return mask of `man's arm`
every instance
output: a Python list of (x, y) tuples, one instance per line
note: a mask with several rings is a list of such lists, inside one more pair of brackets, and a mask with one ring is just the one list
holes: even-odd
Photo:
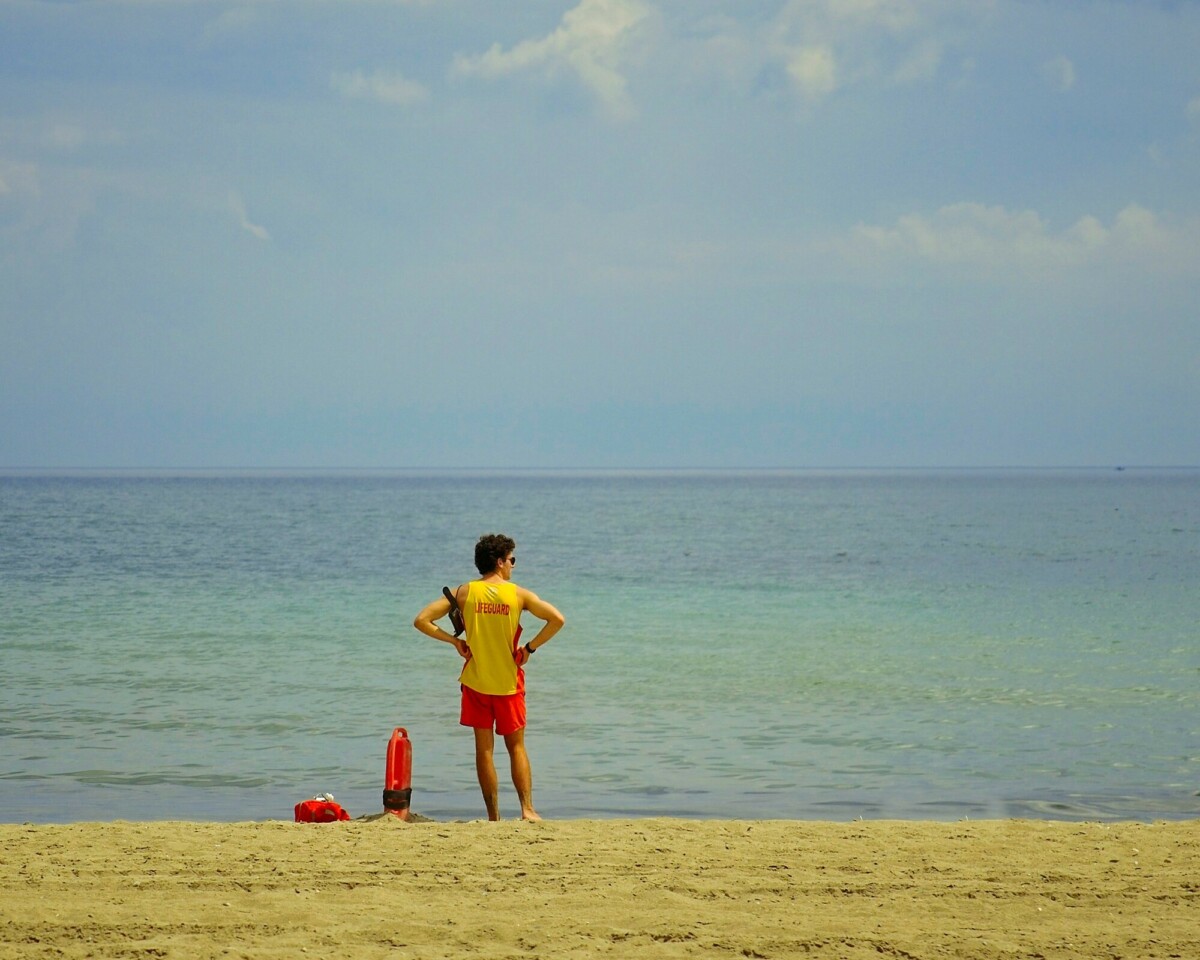
[(531, 591), (517, 586), (518, 595), (522, 603), (522, 608), (545, 622), (542, 628), (535, 637), (526, 644), (528, 651), (523, 647), (519, 649), (519, 665), (526, 663), (529, 656), (529, 651), (535, 651), (552, 638), (565, 625), (565, 618), (557, 608), (543, 600)]
[(428, 605), (419, 612), (413, 622), (413, 626), (419, 631), (426, 635), (441, 641), (452, 644), (463, 659), (468, 661), (471, 657), (471, 651), (464, 638), (456, 637), (440, 628), (435, 622), (449, 614), (450, 610), (450, 602), (444, 595)]

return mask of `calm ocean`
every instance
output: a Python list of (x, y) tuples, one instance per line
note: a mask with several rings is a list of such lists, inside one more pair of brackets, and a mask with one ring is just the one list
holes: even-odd
[[(516, 580), (560, 606), (568, 626), (529, 666), (530, 746), (538, 808), (550, 817), (963, 818), (1159, 819), (1200, 817), (1200, 470), (1051, 471), (237, 475), (0, 475), (0, 820), (51, 822), (121, 819), (289, 820), (296, 801), (329, 790), (356, 816), (380, 811), (385, 748), (393, 726), (405, 726), (414, 744), (414, 810), (439, 820), (481, 816), (468, 732), (457, 726), (456, 654), (410, 627), (416, 610), (470, 574), (473, 543), (481, 532), (504, 531), (518, 540)], [(503, 813), (517, 812), (504, 763), (500, 763)]]

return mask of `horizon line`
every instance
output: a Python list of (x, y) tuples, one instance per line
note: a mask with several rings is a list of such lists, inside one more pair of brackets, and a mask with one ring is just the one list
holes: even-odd
[(465, 466), (435, 465), (409, 466), (237, 465), (202, 466), (175, 465), (163, 466), (141, 465), (0, 465), (0, 473), (43, 474), (68, 473), (141, 473), (152, 474), (175, 473), (444, 473), (677, 473), (695, 472), (718, 473), (757, 472), (761, 473), (923, 471), (1063, 471), (1200, 470), (1200, 464), (1113, 463), (1089, 464), (917, 464), (765, 465), (716, 466), (712, 465), (619, 465), (499, 466), (487, 465)]

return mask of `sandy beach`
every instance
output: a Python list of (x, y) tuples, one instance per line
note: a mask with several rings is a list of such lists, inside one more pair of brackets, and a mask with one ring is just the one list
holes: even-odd
[(768, 957), (1190, 958), (1200, 956), (1200, 825), (1198, 821), (1112, 824), (1027, 821), (954, 822), (614, 821), (403, 823), (388, 817), (334, 824), (135, 822), (0, 826), (3, 874), (0, 902), (0, 957), (481, 957)]

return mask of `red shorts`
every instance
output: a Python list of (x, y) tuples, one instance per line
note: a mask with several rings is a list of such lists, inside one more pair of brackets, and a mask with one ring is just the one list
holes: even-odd
[(491, 730), (494, 724), (496, 733), (505, 736), (526, 726), (526, 707), (524, 690), (508, 695), (493, 695), (480, 693), (464, 685), (460, 685), (462, 691), (460, 725)]

